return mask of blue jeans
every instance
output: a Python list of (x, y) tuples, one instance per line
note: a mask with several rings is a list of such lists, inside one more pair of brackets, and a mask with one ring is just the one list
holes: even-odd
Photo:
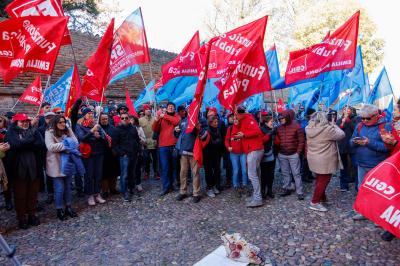
[(56, 210), (57, 209), (61, 209), (65, 207), (63, 206), (71, 206), (72, 200), (72, 194), (71, 190), (72, 176), (67, 176), (63, 177), (54, 177), (53, 180), (55, 199)]
[(370, 167), (366, 167), (358, 166), (358, 180), (357, 189), (359, 189), (364, 179), (364, 178), (369, 171), (373, 169), (373, 167), (369, 168)]
[(159, 148), (160, 158), (161, 174), (162, 186), (163, 191), (165, 191), (171, 188), (173, 184), (174, 180), (177, 180), (177, 161), (173, 159), (173, 154), (174, 146), (169, 146), (165, 147), (161, 147)]
[(246, 154), (242, 154), (230, 153), (230, 159), (232, 163), (232, 180), (234, 188), (240, 187), (239, 174), (239, 167), (241, 171), (241, 178), (242, 184), (245, 188), (246, 187), (248, 183), (247, 169), (246, 162)]
[(121, 157), (120, 158), (120, 192), (124, 195), (125, 195), (127, 191), (127, 187), (131, 187), (131, 189), (134, 185), (134, 181), (136, 162), (136, 157), (134, 156), (130, 156), (126, 155)]

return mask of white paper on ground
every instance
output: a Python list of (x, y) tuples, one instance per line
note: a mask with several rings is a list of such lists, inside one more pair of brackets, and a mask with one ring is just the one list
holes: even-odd
[(230, 259), (226, 256), (226, 252), (225, 247), (222, 245), (215, 250), (211, 253), (193, 265), (196, 266), (245, 266), (249, 265), (247, 263), (239, 262)]

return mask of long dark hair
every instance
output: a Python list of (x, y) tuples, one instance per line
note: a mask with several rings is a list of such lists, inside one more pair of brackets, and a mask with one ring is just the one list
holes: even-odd
[(65, 122), (67, 122), (66, 118), (62, 115), (55, 115), (51, 121), (50, 123), (51, 127), (49, 128), (53, 129), (54, 135), (57, 137), (62, 137), (64, 135), (69, 135), (69, 129), (67, 127), (63, 130), (58, 129), (57, 125), (61, 119), (64, 119)]

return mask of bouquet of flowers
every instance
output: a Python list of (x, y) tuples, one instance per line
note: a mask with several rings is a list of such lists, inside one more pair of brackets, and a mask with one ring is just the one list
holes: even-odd
[(264, 262), (260, 255), (260, 249), (257, 247), (249, 243), (238, 233), (229, 234), (224, 232), (221, 236), (222, 241), (223, 240), (225, 248), (227, 253), (227, 257), (233, 260), (241, 262), (250, 263), (258, 265)]

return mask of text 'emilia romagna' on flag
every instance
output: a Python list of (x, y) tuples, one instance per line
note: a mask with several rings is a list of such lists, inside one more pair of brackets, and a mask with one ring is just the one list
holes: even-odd
[[(43, 16), (60, 17), (64, 17), (64, 12), (62, 6), (61, 0), (15, 0), (9, 4), (6, 8), (7, 12), (11, 18), (25, 17), (28, 16)], [(62, 41), (62, 45), (66, 45), (71, 44), (71, 40), (68, 28), (66, 28)]]
[(23, 102), (31, 104), (38, 106), (40, 106), (42, 101), (43, 96), (41, 84), (41, 80), (40, 76), (37, 76), (33, 82), (29, 85), (19, 99), (19, 102)]
[(322, 42), (301, 50), (294, 51), (290, 53), (287, 67), (285, 75), (285, 79), (286, 85), (300, 80), (312, 78), (317, 76), (321, 73), (336, 70), (351, 68), (353, 68), (355, 63), (360, 12), (358, 10), (351, 18), (335, 31), (325, 38)]
[(66, 28), (68, 17), (52, 17), (30, 16), (28, 17), (14, 18), (6, 20), (0, 23), (0, 71), (2, 74), (4, 82), (7, 84), (20, 73), (25, 72), (33, 72), (51, 75), (58, 55), (62, 39)]
[[(116, 81), (113, 78), (126, 69), (138, 64), (149, 63), (150, 61), (150, 56), (142, 14), (140, 8), (129, 15), (117, 30), (114, 35), (114, 41), (112, 47), (110, 66), (110, 80)], [(136, 73), (135, 71), (131, 71), (132, 73)]]

